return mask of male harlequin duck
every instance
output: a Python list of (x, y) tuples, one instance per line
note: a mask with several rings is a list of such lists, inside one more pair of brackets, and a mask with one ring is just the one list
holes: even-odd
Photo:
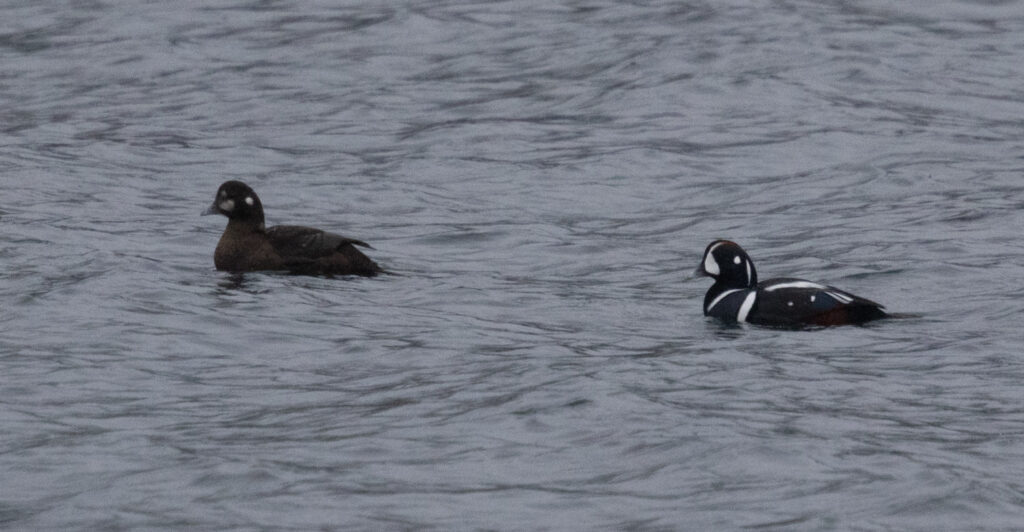
[(758, 283), (756, 271), (747, 253), (736, 242), (717, 240), (707, 246), (701, 263), (696, 273), (712, 277), (716, 281), (705, 296), (703, 308), (705, 316), (712, 316), (728, 322), (747, 322), (760, 325), (783, 327), (797, 327), (809, 325), (826, 326), (863, 323), (888, 316), (882, 305), (832, 287), (796, 278), (777, 278)]
[(217, 269), (237, 272), (267, 270), (281, 270), (299, 274), (318, 275), (356, 275), (373, 276), (383, 270), (354, 246), (371, 247), (364, 242), (308, 227), (296, 226), (276, 226), (265, 229), (263, 208), (260, 199), (250, 187), (239, 181), (224, 182), (219, 188), (213, 203), (203, 214), (222, 214), (230, 220), (216, 247), (214, 261)]

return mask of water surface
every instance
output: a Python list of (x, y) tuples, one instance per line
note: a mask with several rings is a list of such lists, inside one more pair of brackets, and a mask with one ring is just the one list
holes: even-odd
[[(741, 529), (993, 530), (1019, 528), (1024, 502), (1024, 373), (1022, 317), (1024, 100), (1024, 15), (1015, 2), (879, 2), (412, 2), (371, 5), (300, 2), (108, 2), (61, 6), (15, 1), (0, 7), (0, 259), (0, 525), (17, 530), (97, 529), (236, 530), (387, 529), (718, 530)], [(799, 276), (833, 284), (917, 317), (857, 327), (801, 332), (723, 326), (700, 315), (707, 280), (691, 276), (708, 241), (733, 238), (750, 252), (762, 277)], [(369, 241), (373, 258), (399, 275), (365, 279), (217, 273), (211, 257), (225, 220), (198, 216), (224, 180), (243, 179), (260, 193), (269, 222), (313, 225)]]

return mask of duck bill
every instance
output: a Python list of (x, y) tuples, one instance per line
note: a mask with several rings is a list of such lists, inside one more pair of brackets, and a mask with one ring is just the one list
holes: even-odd
[(210, 205), (207, 209), (201, 212), (201, 216), (220, 214), (217, 206), (215, 203)]
[(710, 275), (703, 269), (705, 268), (698, 266), (692, 273), (693, 276), (706, 277), (710, 277)]

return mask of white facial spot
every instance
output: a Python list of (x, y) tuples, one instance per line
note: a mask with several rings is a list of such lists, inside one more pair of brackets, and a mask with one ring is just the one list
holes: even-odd
[(229, 212), (234, 209), (234, 200), (228, 199), (219, 203), (218, 206), (222, 211)]
[(787, 306), (791, 307), (795, 304), (791, 301), (788, 301), (787, 304)]
[(252, 197), (251, 196), (247, 196), (245, 199), (245, 203), (250, 206), (254, 205), (254, 201)]
[(222, 198), (227, 196), (227, 194), (226, 190), (220, 190), (219, 194)]
[(739, 255), (735, 255), (733, 260), (734, 264), (739, 265), (741, 262), (741, 258)]
[(813, 302), (815, 301), (816, 297), (815, 295), (811, 295), (810, 297), (810, 301)]

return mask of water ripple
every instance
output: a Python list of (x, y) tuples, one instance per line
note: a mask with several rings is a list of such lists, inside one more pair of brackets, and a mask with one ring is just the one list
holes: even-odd
[[(799, 0), (760, 5), (743, 2), (422, 2), (380, 7), (252, 2), (135, 6), (122, 2), (88, 3), (69, 11), (27, 1), (0, 6), (9, 27), (0, 32), (0, 129), (4, 134), (0, 294), (7, 304), (0, 315), (1, 523), (15, 529), (638, 529), (1012, 529), (1019, 526), (1021, 435), (1019, 329), (1022, 204), (1019, 60), (1024, 20), (1010, 2), (807, 2)], [(763, 277), (793, 275), (824, 281), (880, 301), (905, 318), (861, 327), (796, 332), (725, 326), (700, 315), (707, 280), (690, 276), (707, 241), (734, 238), (750, 251)], [(215, 272), (211, 255), (225, 220), (197, 217), (221, 181), (242, 178), (259, 190), (270, 222), (314, 225), (369, 241), (372, 256), (397, 275), (334, 279)]]

